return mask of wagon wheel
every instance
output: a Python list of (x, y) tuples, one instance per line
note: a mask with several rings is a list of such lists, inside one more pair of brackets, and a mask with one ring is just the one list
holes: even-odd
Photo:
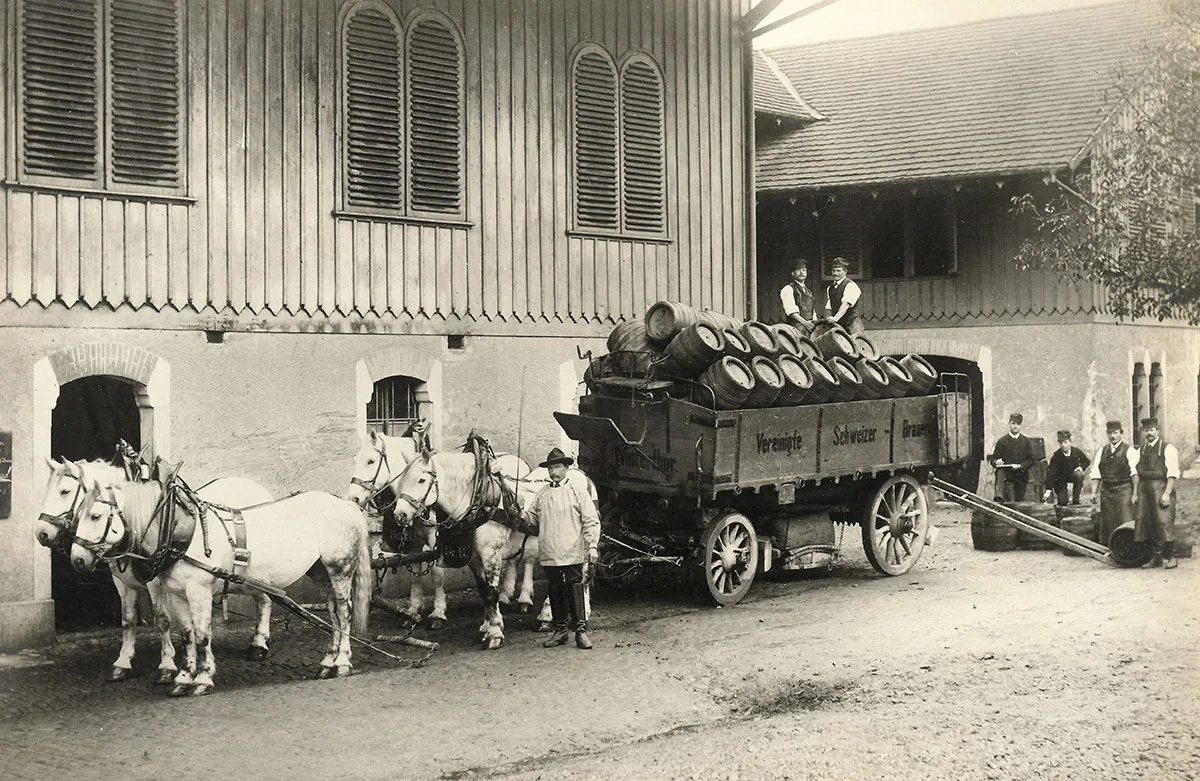
[(758, 566), (758, 554), (757, 537), (752, 524), (743, 514), (733, 512), (719, 517), (710, 522), (703, 533), (700, 560), (702, 575), (710, 597), (719, 605), (737, 604), (746, 594), (752, 585)]
[(917, 562), (925, 544), (928, 527), (928, 504), (920, 484), (910, 475), (895, 475), (879, 485), (866, 504), (862, 524), (862, 535), (865, 552), (872, 566), (882, 574), (892, 576), (903, 575)]

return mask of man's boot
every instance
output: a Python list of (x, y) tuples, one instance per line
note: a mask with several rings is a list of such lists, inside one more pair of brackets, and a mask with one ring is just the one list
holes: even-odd
[(1152, 545), (1152, 554), (1149, 560), (1141, 566), (1145, 569), (1163, 567), (1163, 555), (1162, 547), (1158, 544)]
[(1173, 541), (1166, 541), (1163, 546), (1163, 565), (1164, 569), (1172, 569), (1177, 567), (1177, 561), (1175, 557), (1175, 545)]
[(553, 631), (551, 637), (544, 642), (543, 646), (548, 648), (564, 645), (569, 641), (568, 618), (569, 609), (567, 596), (564, 592), (563, 584), (551, 583), (548, 594), (550, 601), (553, 625)]
[(572, 584), (570, 593), (573, 617), (575, 622), (575, 641), (578, 649), (590, 650), (593, 646), (587, 634), (587, 626), (584, 583)]

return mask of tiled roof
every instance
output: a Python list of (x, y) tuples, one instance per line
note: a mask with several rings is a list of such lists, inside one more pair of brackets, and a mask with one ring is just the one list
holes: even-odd
[(787, 82), (786, 78), (775, 63), (771, 62), (763, 52), (755, 50), (754, 55), (754, 73), (755, 107), (756, 113), (779, 117), (811, 121), (821, 119), (821, 115), (813, 110), (799, 95), (794, 86)]
[(759, 141), (757, 152), (757, 179), (759, 191), (840, 187), (947, 178), (960, 178), (1063, 169), (1085, 146), (1105, 116), (1118, 63), (1135, 51), (1137, 42), (1157, 30), (1161, 19), (1153, 0), (1133, 0), (875, 37), (841, 40), (767, 51), (808, 102), (829, 119)]

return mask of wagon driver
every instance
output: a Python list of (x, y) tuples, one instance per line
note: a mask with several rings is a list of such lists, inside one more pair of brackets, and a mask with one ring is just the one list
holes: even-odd
[(1100, 542), (1107, 545), (1112, 531), (1123, 524), (1134, 520), (1134, 508), (1136, 501), (1137, 468), (1139, 459), (1139, 453), (1123, 440), (1123, 424), (1119, 421), (1113, 420), (1106, 423), (1108, 443), (1098, 452), (1093, 460), (1091, 475), (1092, 486), (1090, 499), (1093, 504), (1099, 501), (1101, 516)]
[(827, 308), (833, 321), (840, 325), (851, 335), (862, 333), (865, 329), (857, 307), (862, 292), (857, 284), (848, 277), (849, 262), (840, 256), (832, 261), (832, 274), (834, 282), (827, 289)]
[(539, 562), (546, 573), (553, 625), (553, 633), (543, 646), (552, 647), (566, 644), (570, 638), (569, 628), (574, 631), (576, 647), (586, 650), (593, 647), (588, 637), (583, 576), (585, 564), (589, 567), (597, 562), (600, 525), (598, 510), (591, 497), (567, 479), (567, 469), (575, 461), (556, 446), (539, 466), (548, 469), (549, 481), (530, 502), (523, 514), (524, 521), (539, 534)]
[(811, 330), (812, 321), (816, 319), (814, 304), (814, 295), (806, 285), (808, 270), (808, 261), (802, 258), (796, 258), (791, 265), (791, 281), (780, 290), (780, 298), (785, 316), (787, 322), (804, 329), (806, 333)]
[(1135, 539), (1140, 542), (1149, 542), (1153, 557), (1144, 567), (1175, 568), (1177, 564), (1174, 549), (1174, 527), (1176, 503), (1175, 484), (1180, 474), (1176, 447), (1161, 440), (1157, 418), (1146, 418), (1141, 421), (1143, 442), (1138, 451), (1137, 474), (1139, 478), (1136, 499), (1140, 511), (1135, 526)]

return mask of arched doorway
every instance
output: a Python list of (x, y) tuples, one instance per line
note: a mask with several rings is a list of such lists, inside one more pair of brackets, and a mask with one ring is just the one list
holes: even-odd
[[(106, 375), (82, 377), (62, 385), (52, 414), (50, 443), (52, 458), (73, 460), (112, 459), (118, 439), (123, 439), (136, 449), (141, 447), (141, 417), (137, 403), (138, 385), (130, 380)], [(54, 555), (51, 560), (51, 593), (55, 606), (55, 630), (60, 633), (116, 626), (121, 624), (119, 599), (107, 568), (88, 574), (76, 573), (64, 556)]]

